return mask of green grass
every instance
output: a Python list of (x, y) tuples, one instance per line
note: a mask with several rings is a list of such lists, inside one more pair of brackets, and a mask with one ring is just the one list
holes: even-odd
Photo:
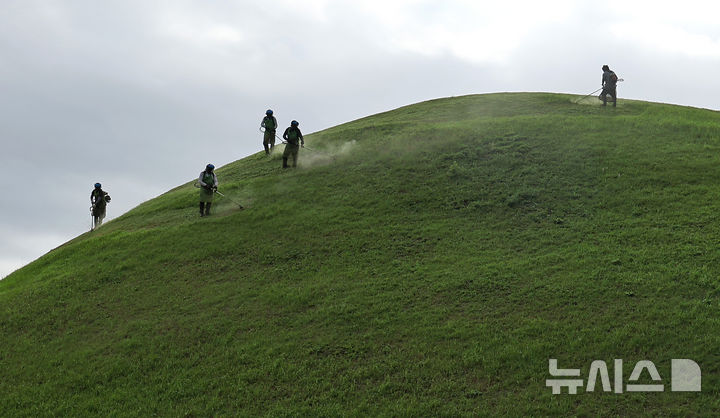
[[(197, 217), (197, 191), (189, 182), (62, 246), (0, 282), (0, 416), (76, 415), (131, 416), (339, 415), (388, 416), (482, 415), (557, 416), (717, 415), (720, 411), (720, 280), (720, 224), (720, 115), (713, 111), (625, 100), (616, 109), (572, 103), (572, 96), (549, 94), (495, 94), (432, 100), (355, 121), (308, 136), (307, 145), (321, 152), (301, 151), (301, 168), (282, 171), (278, 153), (269, 159), (261, 152), (217, 170), (222, 192), (246, 205), (244, 212), (220, 198), (210, 218)], [(623, 358), (625, 384), (637, 360), (654, 361), (667, 389), (662, 393), (550, 395), (548, 358), (558, 358), (562, 368), (580, 368), (585, 382), (592, 360), (606, 360), (612, 377), (612, 359)], [(702, 393), (670, 393), (670, 359), (693, 358), (703, 369)]]

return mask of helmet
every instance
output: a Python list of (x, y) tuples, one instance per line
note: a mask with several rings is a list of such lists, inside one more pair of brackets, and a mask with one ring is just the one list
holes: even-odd
[(603, 65), (602, 70), (609, 70), (609, 66), (607, 65)]
[(100, 189), (101, 188), (101, 184), (99, 183), (95, 183), (94, 187), (97, 189)]
[(266, 115), (269, 116), (271, 116), (273, 114), (273, 110), (269, 109), (266, 111)]
[(206, 170), (209, 171), (210, 171), (214, 170), (215, 166), (213, 164), (209, 164), (206, 166)]
[(298, 126), (299, 124), (299, 122), (295, 120), (294, 119), (291, 123), (291, 126)]

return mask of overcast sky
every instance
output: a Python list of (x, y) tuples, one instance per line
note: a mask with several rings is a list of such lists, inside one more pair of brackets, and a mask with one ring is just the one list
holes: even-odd
[(0, 188), (0, 278), (90, 228), (89, 194), (95, 182), (101, 182), (114, 199), (108, 208), (108, 220), (196, 176), (209, 161), (218, 167), (262, 149), (258, 126), (266, 108), (273, 108), (282, 128), (296, 118), (306, 134), (375, 113), (432, 98), (504, 91), (541, 91), (586, 94), (600, 87), (601, 65), (607, 64), (626, 80), (618, 89), (619, 97), (720, 109), (720, 44), (719, 7), (708, 1), (632, 1), (334, 0), (213, 1), (169, 0), (0, 0), (0, 163), (4, 173)]

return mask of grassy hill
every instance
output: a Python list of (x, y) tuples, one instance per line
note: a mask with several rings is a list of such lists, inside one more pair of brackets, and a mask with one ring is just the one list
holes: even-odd
[[(433, 416), (438, 415), (717, 415), (720, 411), (720, 222), (720, 114), (707, 110), (623, 100), (616, 109), (572, 102), (572, 96), (551, 94), (492, 94), (434, 100), (375, 115), (308, 136), (298, 170), (281, 170), (278, 152), (269, 159), (261, 152), (216, 170), (222, 192), (247, 206), (245, 211), (219, 198), (211, 218), (197, 215), (197, 190), (189, 182), (70, 242), (0, 281), (0, 416), (83, 415), (190, 416), (283, 415)], [(595, 393), (551, 395), (548, 359), (557, 358), (561, 368), (579, 368), (586, 383), (591, 361), (606, 360), (613, 382), (613, 359), (623, 359), (625, 384), (637, 360), (653, 360), (666, 387), (663, 393), (602, 393), (599, 382)], [(702, 393), (670, 392), (670, 359), (693, 358), (703, 370)]]

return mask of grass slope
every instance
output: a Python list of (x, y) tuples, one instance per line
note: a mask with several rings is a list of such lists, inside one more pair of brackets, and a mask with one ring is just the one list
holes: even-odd
[[(145, 203), (94, 232), (80, 237), (0, 281), (0, 411), (7, 416), (78, 415), (404, 415), (699, 415), (720, 413), (718, 354), (720, 350), (720, 224), (715, 220), (720, 208), (720, 116), (712, 111), (624, 100), (617, 109), (574, 104), (570, 96), (547, 94), (495, 94), (434, 100), (375, 115), (308, 136), (307, 145), (332, 155), (303, 150), (299, 169), (282, 171), (277, 153), (269, 160), (262, 152), (217, 170), (223, 192), (248, 206), (243, 212), (219, 199), (214, 216), (200, 219), (196, 213), (197, 190), (189, 183)], [(612, 377), (612, 359), (625, 359), (624, 382), (638, 360), (652, 360), (667, 386), (664, 393), (550, 395), (548, 358), (558, 358), (562, 368), (581, 368), (585, 380), (592, 360), (606, 360)], [(691, 358), (703, 368), (703, 393), (670, 393), (670, 362), (674, 358)]]

